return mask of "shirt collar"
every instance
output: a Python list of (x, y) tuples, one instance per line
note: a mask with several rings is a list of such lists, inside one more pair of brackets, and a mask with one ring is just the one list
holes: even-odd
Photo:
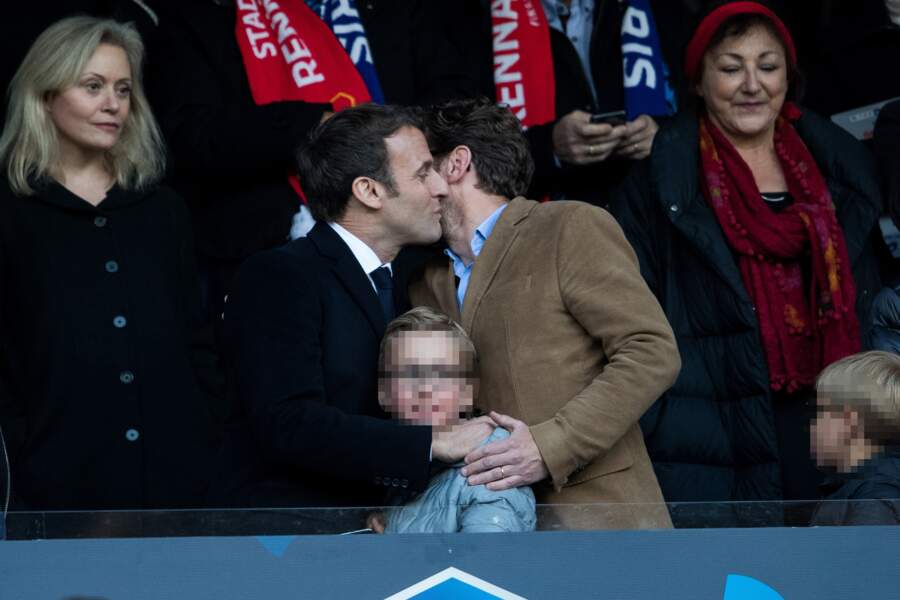
[(504, 202), (501, 206), (497, 208), (494, 212), (477, 227), (472, 242), (473, 250), (477, 239), (481, 238), (482, 246), (492, 232), (503, 211), (507, 208), (508, 203)]
[(390, 263), (382, 263), (380, 259), (374, 251), (364, 242), (345, 228), (335, 222), (328, 222), (328, 224), (341, 238), (351, 251), (363, 270), (367, 275), (383, 265), (392, 271)]
[(589, 9), (593, 9), (594, 5), (594, 0), (572, 0), (571, 5), (567, 8), (561, 0), (542, 0), (542, 5), (548, 22), (548, 26), (564, 32), (561, 21), (560, 14), (577, 15), (581, 15)]
[[(478, 226), (477, 226), (470, 244), (474, 256), (477, 258), (487, 239), (489, 237), (501, 215), (508, 205), (508, 202), (505, 202), (499, 207)], [(454, 253), (451, 249), (447, 248), (445, 252), (454, 262), (463, 263), (462, 259)]]

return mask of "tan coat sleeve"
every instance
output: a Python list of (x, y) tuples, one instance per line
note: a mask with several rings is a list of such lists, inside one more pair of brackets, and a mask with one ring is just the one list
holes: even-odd
[(569, 212), (558, 243), (557, 266), (562, 297), (567, 309), (591, 337), (600, 343), (608, 362), (592, 382), (574, 397), (568, 400), (552, 418), (530, 428), (556, 488), (561, 488), (573, 472), (602, 457), (617, 443), (659, 396), (672, 385), (680, 369), (680, 359), (672, 330), (658, 302), (641, 277), (636, 257), (619, 226), (607, 212), (585, 205)]

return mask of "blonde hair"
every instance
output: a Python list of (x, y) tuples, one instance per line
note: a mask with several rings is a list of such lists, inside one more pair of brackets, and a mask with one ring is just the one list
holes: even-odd
[(833, 363), (824, 369), (816, 381), (816, 392), (830, 405), (848, 408), (856, 411), (862, 420), (866, 437), (880, 444), (897, 443), (900, 439), (900, 356), (885, 351), (868, 351), (846, 357)]
[(426, 306), (420, 306), (412, 309), (392, 320), (387, 326), (380, 345), (379, 362), (380, 367), (383, 371), (386, 346), (390, 340), (402, 332), (413, 331), (445, 331), (456, 335), (460, 342), (460, 349), (464, 352), (471, 354), (473, 371), (477, 370), (477, 353), (473, 343), (463, 327), (449, 316)]
[(132, 24), (84, 16), (61, 19), (41, 33), (30, 48), (9, 86), (7, 115), (0, 143), (0, 158), (5, 166), (11, 189), (18, 195), (25, 196), (34, 194), (31, 183), (50, 176), (58, 164), (59, 141), (56, 128), (44, 106), (49, 98), (75, 85), (99, 45), (107, 44), (121, 48), (126, 54), (132, 74), (130, 109), (119, 140), (105, 155), (107, 165), (119, 185), (126, 189), (141, 189), (157, 181), (164, 172), (164, 147), (160, 131), (143, 91), (141, 72), (144, 50), (140, 36)]

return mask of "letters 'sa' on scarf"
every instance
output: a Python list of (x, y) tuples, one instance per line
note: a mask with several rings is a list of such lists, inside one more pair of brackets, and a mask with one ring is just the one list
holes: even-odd
[(707, 116), (700, 117), (700, 151), (706, 199), (713, 210), (729, 245), (736, 255), (743, 282), (755, 307), (772, 389), (792, 391), (812, 384), (823, 367), (860, 349), (859, 327), (855, 310), (856, 292), (843, 233), (837, 220), (830, 193), (813, 157), (791, 123), (800, 117), (800, 110), (787, 102), (775, 126), (775, 148), (793, 204), (777, 214), (765, 205), (751, 170), (731, 143)]
[(668, 77), (668, 69), (663, 59), (659, 37), (649, 0), (627, 0), (621, 28), (625, 105), (628, 121), (644, 114), (654, 116), (667, 116), (676, 113), (677, 107), (674, 93), (669, 84)]
[(492, 0), (491, 5), (495, 89), (497, 102), (507, 105), (525, 127), (547, 123), (555, 119), (555, 81), (548, 25), (540, 0)]

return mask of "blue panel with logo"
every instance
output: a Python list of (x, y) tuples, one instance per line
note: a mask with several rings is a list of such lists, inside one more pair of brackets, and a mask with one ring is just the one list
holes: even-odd
[(195, 600), (338, 598), (516, 600), (521, 599), (598, 598), (622, 600), (746, 600), (898, 598), (900, 570), (896, 568), (896, 549), (900, 547), (900, 528), (887, 526), (866, 527), (672, 530), (662, 531), (549, 532), (504, 534), (230, 537), (0, 541), (0, 597), (4, 600), (60, 600), (64, 598), (159, 600), (188, 598)]

